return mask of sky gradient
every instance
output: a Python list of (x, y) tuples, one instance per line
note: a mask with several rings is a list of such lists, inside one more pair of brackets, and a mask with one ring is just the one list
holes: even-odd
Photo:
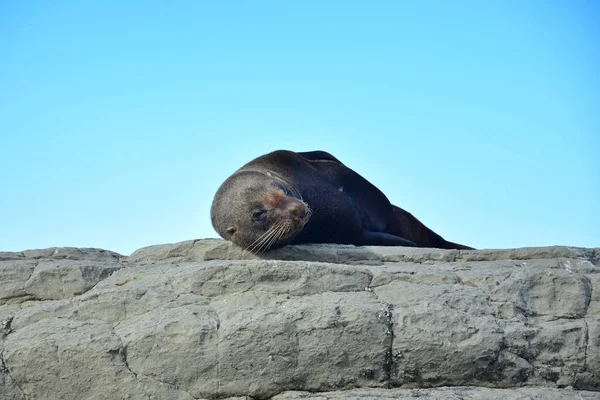
[(482, 1), (451, 2), (187, 1), (59, 2), (0, 2), (0, 252), (57, 246), (99, 247), (127, 254), (143, 246), (217, 236), (210, 223), (209, 212), (213, 194), (224, 179), (249, 160), (275, 149), (328, 151), (380, 188), (393, 203), (407, 210), (446, 239), (479, 248), (561, 245), (600, 247), (600, 6), (595, 1), (533, 1), (521, 2)]

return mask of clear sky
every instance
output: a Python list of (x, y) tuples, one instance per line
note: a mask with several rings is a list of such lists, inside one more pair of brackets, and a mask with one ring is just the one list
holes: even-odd
[(496, 248), (555, 245), (600, 247), (600, 4), (594, 1), (520, 1), (78, 1), (0, 1), (0, 250), (10, 251), (57, 246), (99, 247), (127, 254), (142, 246), (217, 236), (210, 223), (209, 210), (214, 193), (225, 178), (250, 159), (276, 149), (328, 151), (380, 188), (393, 203), (407, 210), (445, 238), (479, 248)]

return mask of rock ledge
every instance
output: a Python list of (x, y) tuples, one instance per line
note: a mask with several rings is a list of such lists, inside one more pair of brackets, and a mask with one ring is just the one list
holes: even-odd
[(0, 254), (0, 399), (217, 399), (249, 396), (256, 399), (454, 399), (600, 399), (600, 250), (559, 246), (552, 247), (473, 251), (324, 245), (289, 246), (258, 257), (220, 240), (198, 240), (141, 248), (128, 257), (100, 249), (57, 248)]

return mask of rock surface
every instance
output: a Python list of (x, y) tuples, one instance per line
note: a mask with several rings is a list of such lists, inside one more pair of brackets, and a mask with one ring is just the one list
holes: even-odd
[(250, 398), (261, 399), (459, 399), (600, 399), (600, 249), (557, 247), (467, 251), (389, 247), (309, 245), (287, 247), (257, 257), (220, 240), (197, 240), (140, 249), (128, 257), (97, 249), (57, 248), (0, 254), (0, 399), (185, 399)]

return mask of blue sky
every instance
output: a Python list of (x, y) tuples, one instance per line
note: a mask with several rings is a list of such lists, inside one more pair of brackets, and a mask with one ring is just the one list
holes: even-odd
[(600, 246), (600, 8), (595, 1), (530, 1), (451, 2), (367, 1), (188, 1), (0, 2), (0, 250), (10, 251), (57, 246), (100, 247), (126, 254), (147, 245), (218, 236), (210, 225), (209, 210), (213, 195), (223, 180), (247, 161), (275, 149), (329, 151), (381, 189), (393, 203), (409, 211), (445, 238), (482, 249), (547, 245)]

